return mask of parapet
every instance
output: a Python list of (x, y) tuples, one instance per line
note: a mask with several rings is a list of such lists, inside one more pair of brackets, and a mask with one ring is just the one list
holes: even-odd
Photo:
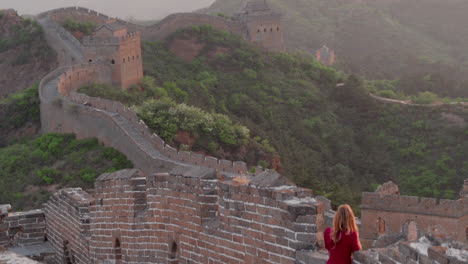
[(398, 185), (397, 185), (390, 181), (391, 182), (387, 182), (379, 186), (375, 192), (383, 196), (384, 195), (400, 195), (399, 189)]
[(131, 41), (141, 36), (140, 32), (131, 32), (121, 37), (103, 37), (89, 36), (85, 36), (83, 39), (83, 45), (87, 47), (100, 46), (116, 46), (126, 42)]
[(388, 195), (382, 195), (378, 193), (374, 193), (364, 192), (362, 195), (361, 209), (376, 210), (394, 212), (409, 213), (427, 215), (458, 218), (468, 214), (468, 204), (460, 200), (451, 200), (443, 199), (425, 198), (410, 196)]
[(12, 209), (10, 205), (0, 205), (0, 246), (10, 247), (13, 246), (23, 246), (41, 243), (44, 242), (45, 234), (45, 218), (43, 210), (33, 210), (22, 212), (8, 212)]

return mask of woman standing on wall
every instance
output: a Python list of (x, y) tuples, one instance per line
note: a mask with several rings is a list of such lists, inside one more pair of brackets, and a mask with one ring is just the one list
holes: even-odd
[(359, 232), (355, 220), (354, 213), (349, 205), (345, 204), (346, 205), (340, 205), (333, 220), (333, 229), (327, 228), (324, 233), (325, 246), (329, 253), (329, 259), (326, 264), (352, 264), (351, 256), (354, 251), (358, 251), (362, 248), (359, 239)]

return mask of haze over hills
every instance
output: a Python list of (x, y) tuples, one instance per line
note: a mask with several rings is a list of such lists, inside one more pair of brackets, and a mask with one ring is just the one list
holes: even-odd
[(111, 16), (116, 16), (122, 18), (136, 18), (139, 20), (149, 20), (160, 19), (172, 13), (179, 12), (189, 12), (210, 5), (214, 0), (175, 0), (171, 1), (161, 0), (141, 0), (132, 2), (119, 0), (101, 0), (97, 1), (93, 0), (43, 0), (39, 1), (21, 0), (2, 0), (0, 3), (0, 9), (11, 8), (18, 10), (20, 14), (35, 14), (60, 7), (81, 6), (96, 10)]
[[(458, 73), (455, 60), (442, 63), (422, 62), (413, 46), (404, 46), (419, 37), (415, 32), (429, 31), (431, 47), (437, 37), (447, 40), (445, 48), (463, 50), (464, 37), (448, 30), (436, 34), (443, 21), (407, 33), (410, 27), (400, 26), (389, 34), (376, 5), (369, 14), (366, 0), (336, 2), (336, 8), (375, 18), (362, 21), (352, 19), (336, 28), (333, 37), (346, 34), (346, 52), (361, 52), (358, 57), (345, 52), (337, 68), (326, 66), (308, 52), (284, 52), (283, 29), (279, 15), (266, 7), (264, 0), (251, 0), (240, 16), (234, 18), (221, 14), (214, 16), (193, 13), (173, 14), (151, 26), (136, 25), (82, 8), (60, 8), (34, 17), (20, 16), (13, 10), (0, 10), (0, 70), (10, 83), (0, 87), (7, 96), (0, 99), (0, 263), (5, 251), (28, 247), (45, 247), (39, 263), (249, 263), (324, 264), (329, 255), (323, 248), (328, 228), (342, 215), (339, 204), (350, 204), (360, 219), (361, 241), (363, 250), (352, 255), (353, 263), (443, 263), (465, 263), (468, 258), (468, 161), (468, 98), (437, 97), (464, 95), (463, 68)], [(367, 57), (375, 38), (388, 57)], [(26, 88), (14, 78), (18, 76), (41, 81)], [(399, 80), (372, 80), (369, 76), (393, 76)], [(407, 98), (395, 100), (379, 97), (383, 94)], [(408, 57), (389, 57), (390, 51)], [(400, 73), (402, 64), (413, 71)], [(43, 207), (27, 212), (15, 211)], [(372, 30), (361, 32), (361, 26)], [(38, 61), (45, 64), (37, 70)]]
[[(346, 71), (355, 73), (375, 79), (411, 79), (413, 89), (418, 90), (414, 86), (427, 86), (421, 79), (428, 75), (437, 75), (435, 79), (444, 80), (435, 85), (441, 90), (446, 89), (452, 90), (444, 94), (444, 91), (438, 91), (446, 97), (450, 92), (453, 96), (466, 96), (468, 89), (466, 78), (468, 70), (468, 28), (464, 25), (468, 24), (468, 2), (457, 0), (442, 1), (430, 0), (406, 1), (383, 1), (303, 0), (269, 0), (270, 6), (284, 15), (286, 45), (291, 50), (300, 49), (309, 52), (313, 52), (324, 44), (334, 49), (337, 56), (337, 67)], [(233, 15), (241, 9), (246, 0), (217, 0), (211, 7), (200, 11), (204, 13)]]

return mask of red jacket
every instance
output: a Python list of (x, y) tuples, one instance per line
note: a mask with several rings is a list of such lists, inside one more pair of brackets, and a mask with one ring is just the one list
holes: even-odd
[(329, 252), (329, 259), (326, 264), (352, 264), (351, 257), (352, 253), (361, 249), (358, 242), (357, 234), (355, 232), (351, 232), (348, 236), (344, 231), (341, 231), (341, 238), (336, 245), (332, 241), (330, 236), (332, 229), (328, 227), (324, 232), (325, 247)]

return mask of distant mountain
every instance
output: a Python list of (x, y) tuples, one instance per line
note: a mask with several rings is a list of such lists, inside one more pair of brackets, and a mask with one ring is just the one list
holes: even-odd
[[(299, 49), (312, 52), (325, 44), (334, 49), (337, 56), (337, 66), (345, 71), (360, 74), (373, 79), (417, 78), (409, 75), (416, 74), (419, 80), (422, 73), (427, 74), (440, 73), (446, 79), (455, 80), (451, 88), (458, 91), (452, 96), (466, 96), (468, 89), (466, 78), (468, 71), (468, 26), (468, 1), (458, 0), (441, 1), (437, 0), (359, 0), (266, 0), (272, 8), (283, 13), (286, 32), (286, 44), (289, 50)], [(232, 15), (239, 11), (247, 0), (218, 0), (208, 8), (199, 11), (203, 13)]]

